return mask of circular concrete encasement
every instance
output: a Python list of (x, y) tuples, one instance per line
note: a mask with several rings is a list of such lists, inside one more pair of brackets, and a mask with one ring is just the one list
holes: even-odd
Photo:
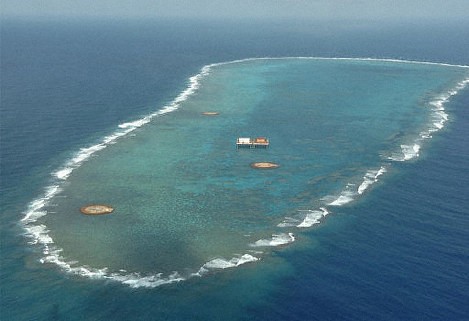
[(202, 112), (202, 115), (209, 116), (215, 116), (219, 115), (219, 112), (208, 111), (206, 112)]
[(272, 169), (277, 168), (281, 165), (275, 163), (269, 162), (256, 162), (251, 164), (251, 167), (257, 169)]
[(86, 215), (99, 215), (108, 214), (112, 213), (114, 209), (112, 207), (105, 205), (94, 204), (92, 205), (88, 205), (80, 208), (81, 213), (85, 214)]

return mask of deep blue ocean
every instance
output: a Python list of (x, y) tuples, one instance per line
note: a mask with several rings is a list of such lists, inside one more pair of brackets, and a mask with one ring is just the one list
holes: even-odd
[[(165, 20), (1, 21), (1, 116), (0, 120), (1, 210), (0, 320), (469, 320), (469, 89), (467, 85), (469, 58), (469, 21), (342, 21), (326, 22), (296, 21), (213, 21)], [(245, 135), (270, 136), (273, 145), (266, 151), (235, 150), (233, 138)], [(78, 212), (80, 204), (112, 200), (117, 210), (108, 216), (87, 218)], [(255, 161), (279, 161), (280, 169), (259, 172), (245, 165)], [(221, 112), (217, 117), (200, 116), (203, 111)], [(417, 65), (408, 61), (431, 62)], [(314, 57), (347, 59), (310, 59)]]

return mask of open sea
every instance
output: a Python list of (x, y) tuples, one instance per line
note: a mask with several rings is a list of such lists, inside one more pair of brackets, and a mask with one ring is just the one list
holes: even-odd
[[(1, 20), (1, 116), (0, 120), (1, 212), (0, 320), (469, 320), (469, 21), (337, 21), (326, 22), (279, 20), (252, 21), (150, 20)], [(235, 148), (237, 137), (267, 137), (271, 145), (265, 149)], [(102, 203), (114, 207), (112, 214), (92, 216), (80, 214), (81, 206)], [(252, 169), (254, 162), (274, 162), (280, 167), (272, 169)]]

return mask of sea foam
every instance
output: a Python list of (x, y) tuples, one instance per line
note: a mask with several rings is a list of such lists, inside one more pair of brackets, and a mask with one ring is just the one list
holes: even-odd
[(275, 247), (288, 244), (293, 242), (295, 241), (295, 237), (293, 233), (281, 233), (279, 234), (272, 234), (272, 237), (269, 239), (261, 239), (255, 242), (250, 244), (250, 246), (255, 247)]
[(210, 261), (204, 264), (202, 268), (205, 270), (216, 269), (223, 269), (236, 267), (246, 263), (258, 261), (260, 259), (249, 254), (244, 254), (244, 255), (227, 260), (223, 258), (217, 258)]
[(367, 171), (367, 172), (363, 178), (363, 182), (360, 185), (357, 190), (357, 193), (361, 195), (362, 194), (373, 184), (377, 182), (379, 177), (384, 174), (388, 170), (383, 166), (378, 170), (371, 170)]
[[(433, 133), (437, 132), (444, 128), (446, 122), (448, 121), (449, 117), (445, 110), (445, 104), (455, 95), (469, 84), (469, 77), (460, 82), (453, 88), (442, 94), (437, 96), (428, 103), (428, 107), (431, 111), (430, 121), (427, 127), (419, 133), (412, 143), (402, 144), (400, 147), (400, 152), (396, 152), (387, 158), (390, 160), (401, 162), (414, 159), (418, 157), (423, 141), (432, 138)], [(468, 68), (468, 66), (457, 66), (460, 67)], [(445, 66), (445, 64), (440, 64)]]
[(341, 192), (339, 196), (332, 196), (332, 195), (324, 197), (323, 200), (328, 202), (327, 205), (332, 206), (342, 206), (351, 202), (352, 202), (357, 194), (356, 192), (352, 190), (353, 186), (353, 184), (348, 184), (346, 188)]
[[(384, 165), (377, 169), (371, 169), (367, 171), (363, 177), (363, 181), (362, 182), (355, 191), (355, 184), (347, 184), (346, 188), (337, 196), (330, 195), (322, 198), (322, 201), (327, 204), (327, 206), (338, 207), (349, 203), (355, 200), (356, 197), (363, 194), (369, 187), (378, 181), (378, 178), (388, 171)], [(310, 227), (316, 224), (320, 224), (321, 220), (330, 213), (330, 212), (326, 206), (319, 208), (318, 210), (300, 210), (304, 217), (302, 222), (296, 226), (300, 228), (305, 228)], [(296, 220), (287, 216), (282, 223), (278, 224), (279, 227), (286, 227)]]
[(329, 212), (325, 207), (321, 207), (320, 210), (308, 210), (304, 219), (301, 223), (296, 226), (300, 228), (310, 227), (316, 224), (319, 224), (321, 219), (327, 215), (329, 214)]

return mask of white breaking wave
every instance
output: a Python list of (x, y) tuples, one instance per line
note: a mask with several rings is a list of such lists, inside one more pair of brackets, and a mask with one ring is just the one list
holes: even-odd
[(322, 207), (321, 206), (320, 210), (308, 210), (306, 215), (304, 219), (297, 227), (301, 228), (310, 227), (316, 224), (319, 224), (321, 219), (330, 213), (328, 211), (326, 208)]
[[(324, 207), (322, 207), (318, 210), (298, 210), (299, 214), (294, 216), (299, 218), (291, 217), (285, 217), (283, 221), (276, 226), (284, 228), (290, 227), (294, 227), (303, 228), (310, 227), (316, 224), (319, 224), (322, 218), (329, 214), (329, 211)], [(266, 240), (262, 240), (263, 242)]]
[[(43, 224), (38, 223), (39, 219), (47, 214), (46, 208), (51, 200), (61, 192), (61, 184), (68, 179), (72, 172), (92, 157), (96, 153), (113, 144), (119, 139), (150, 122), (156, 117), (172, 112), (178, 109), (181, 103), (188, 99), (200, 86), (201, 79), (208, 75), (213, 67), (250, 61), (261, 60), (301, 59), (322, 60), (378, 61), (385, 62), (438, 65), (452, 67), (469, 68), (469, 66), (461, 65), (454, 65), (441, 63), (391, 59), (355, 58), (292, 57), (272, 58), (267, 57), (263, 58), (252, 58), (216, 63), (204, 66), (198, 74), (190, 77), (188, 87), (168, 105), (157, 111), (140, 119), (118, 125), (118, 130), (112, 134), (105, 137), (97, 144), (81, 149), (59, 169), (51, 174), (57, 181), (52, 185), (45, 188), (44, 194), (29, 203), (21, 221), (25, 230), (25, 236), (32, 240), (28, 243), (42, 246), (43, 256), (40, 262), (55, 264), (65, 272), (91, 278), (111, 279), (133, 287), (155, 287), (160, 285), (182, 281), (188, 278), (181, 276), (178, 272), (174, 272), (168, 276), (164, 276), (160, 273), (142, 277), (139, 273), (124, 274), (124, 269), (120, 273), (109, 273), (107, 268), (94, 268), (86, 266), (77, 266), (79, 262), (73, 261), (68, 261), (60, 255), (62, 249), (55, 245), (47, 227)], [(448, 118), (443, 106), (451, 96), (455, 95), (469, 84), (469, 78), (466, 78), (453, 89), (430, 104), (434, 111), (433, 127), (421, 133), (421, 139), (430, 138), (432, 133), (441, 129)], [(227, 260), (218, 258), (205, 263), (198, 271), (188, 277), (200, 276), (209, 270), (236, 267), (245, 263), (258, 261), (260, 259), (248, 254)], [(295, 241), (293, 233), (273, 234), (271, 239), (261, 239), (249, 245), (253, 247), (278, 246), (291, 243)], [(320, 218), (325, 216), (329, 213), (326, 208), (321, 208), (321, 211), (309, 211), (303, 221), (295, 226), (302, 227), (311, 226), (318, 223)], [(327, 205), (338, 206), (352, 202), (356, 193), (347, 190)], [(402, 145), (403, 161), (418, 156), (420, 145), (416, 143), (412, 145)], [(278, 226), (287, 226), (298, 222), (297, 219), (287, 219)], [(364, 181), (359, 188), (358, 195), (370, 185)]]
[(362, 194), (373, 184), (377, 182), (379, 177), (388, 171), (386, 169), (383, 165), (379, 170), (369, 170), (365, 175), (363, 178), (364, 179), (363, 181), (358, 188), (357, 193), (361, 195)]
[[(363, 178), (363, 182), (358, 186), (356, 193), (353, 189), (355, 185), (353, 184), (348, 184), (345, 190), (341, 192), (339, 196), (333, 196), (331, 195), (323, 197), (322, 200), (329, 206), (336, 206), (338, 207), (349, 203), (353, 201), (357, 195), (361, 195), (373, 184), (377, 182), (380, 176), (387, 172), (386, 166), (382, 166), (377, 170), (373, 169), (366, 172)], [(318, 210), (303, 210), (299, 212), (307, 212), (302, 222), (296, 226), (300, 228), (305, 228), (310, 227), (316, 224), (320, 224), (321, 220), (330, 213), (326, 207), (322, 207)], [(278, 225), (280, 227), (287, 227), (292, 221), (293, 223), (295, 219), (287, 217), (283, 222)]]
[[(389, 160), (397, 161), (401, 162), (413, 159), (419, 156), (421, 145), (424, 140), (432, 138), (432, 134), (441, 130), (445, 125), (449, 118), (449, 116), (446, 112), (444, 106), (450, 99), (453, 96), (466, 87), (469, 83), (469, 77), (460, 82), (453, 88), (447, 92), (438, 96), (433, 100), (428, 103), (429, 107), (432, 112), (431, 121), (427, 129), (425, 129), (419, 133), (419, 136), (415, 139), (413, 143), (400, 145), (401, 149), (400, 153), (395, 153), (388, 157)], [(466, 68), (469, 66), (457, 66)]]
[(278, 234), (273, 234), (271, 239), (261, 239), (255, 242), (250, 244), (250, 246), (255, 247), (275, 247), (288, 244), (293, 242), (295, 241), (295, 237), (293, 233), (282, 233)]
[(200, 277), (212, 270), (224, 269), (237, 267), (244, 264), (260, 260), (260, 259), (249, 254), (246, 254), (234, 257), (229, 260), (222, 258), (218, 258), (211, 260), (206, 263), (195, 273), (183, 277), (179, 272), (175, 271), (166, 277), (161, 273), (146, 276), (142, 276), (138, 273), (124, 274), (115, 273), (107, 274), (105, 269), (94, 271), (87, 270), (84, 276), (92, 277), (87, 273), (94, 273), (96, 276), (121, 282), (133, 288), (137, 288), (141, 287), (152, 288), (166, 284), (169, 284), (184, 281), (193, 277)]
[(417, 144), (412, 144), (414, 145), (401, 145), (401, 148), (404, 155), (404, 159), (402, 160), (409, 160), (419, 156), (419, 153), (421, 146)]
[(204, 67), (199, 74), (196, 75), (189, 78), (189, 86), (168, 105), (157, 111), (138, 120), (130, 122), (123, 123), (117, 126), (121, 129), (110, 135), (105, 137), (104, 137), (100, 143), (79, 150), (72, 159), (67, 162), (64, 167), (55, 172), (53, 175), (60, 180), (66, 180), (75, 169), (79, 167), (82, 163), (86, 161), (94, 154), (99, 151), (116, 142), (116, 140), (128, 134), (152, 121), (156, 117), (172, 112), (178, 109), (181, 103), (188, 99), (193, 94), (194, 94), (200, 85), (200, 80), (209, 73), (210, 67)]
[(297, 226), (300, 220), (296, 218), (290, 217), (285, 217), (283, 221), (276, 226), (280, 227), (284, 227), (282, 228), (288, 227), (292, 227)]
[(353, 185), (349, 184), (345, 190), (341, 192), (341, 193), (338, 197), (336, 196), (327, 196), (323, 198), (324, 201), (328, 201), (327, 205), (332, 206), (341, 206), (349, 203), (353, 201), (355, 196), (358, 194), (349, 188)]
[(123, 275), (113, 273), (108, 276), (104, 274), (102, 277), (111, 279), (120, 282), (133, 288), (138, 288), (143, 287), (148, 288), (152, 288), (167, 284), (176, 283), (187, 279), (183, 277), (177, 272), (175, 272), (170, 275), (166, 277), (163, 277), (162, 274), (158, 274), (147, 276), (142, 276), (138, 273)]
[(415, 143), (415, 144), (408, 145), (404, 144), (400, 145), (400, 152), (393, 153), (392, 155), (388, 157), (388, 159), (393, 161), (402, 162), (410, 160), (418, 157), (421, 146), (419, 144)]
[(227, 260), (223, 258), (217, 258), (210, 261), (204, 264), (201, 269), (205, 270), (218, 269), (223, 269), (236, 267), (246, 263), (258, 261), (260, 259), (249, 254), (244, 254), (244, 255)]
[(355, 200), (356, 196), (361, 194), (373, 184), (378, 181), (378, 177), (379, 177), (388, 171), (385, 166), (382, 166), (377, 170), (368, 170), (365, 174), (361, 183), (355, 191), (355, 184), (349, 183), (346, 187), (338, 196), (330, 195), (323, 197), (322, 200), (324, 202), (329, 206), (341, 206), (349, 203)]

